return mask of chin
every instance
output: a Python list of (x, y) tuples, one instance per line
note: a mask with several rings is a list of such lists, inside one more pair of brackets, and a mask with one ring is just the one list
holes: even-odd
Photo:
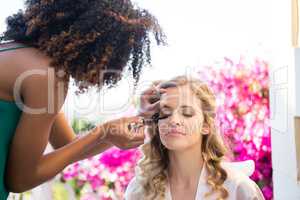
[(192, 145), (185, 143), (187, 142), (184, 142), (179, 140), (177, 141), (164, 141), (162, 142), (163, 144), (168, 150), (173, 151), (184, 151), (184, 150), (189, 148)]
[(162, 143), (168, 150), (173, 151), (184, 151), (188, 149), (201, 147), (201, 142), (200, 138), (193, 138), (193, 139), (181, 137), (161, 137), (161, 141)]

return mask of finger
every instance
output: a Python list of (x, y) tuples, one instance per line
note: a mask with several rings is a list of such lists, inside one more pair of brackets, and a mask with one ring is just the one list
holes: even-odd
[(128, 149), (130, 149), (138, 147), (142, 145), (143, 143), (144, 145), (144, 141), (139, 141), (137, 142), (132, 142), (128, 143), (127, 148)]
[(159, 95), (161, 93), (166, 92), (166, 89), (161, 88), (153, 86), (153, 87), (148, 88), (148, 89), (143, 92), (142, 91), (141, 97), (144, 98), (155, 97)]
[(132, 129), (128, 131), (128, 133), (131, 139), (134, 140), (136, 139), (137, 140), (140, 138), (141, 139), (145, 137), (145, 135), (144, 131), (145, 127), (144, 125), (145, 124), (141, 125), (138, 127), (136, 126), (132, 128)]
[(145, 128), (142, 124), (142, 126), (134, 128), (131, 130), (129, 130), (128, 134), (130, 142), (131, 141), (135, 141), (144, 140), (146, 136), (145, 135)]
[(159, 91), (161, 93), (166, 93), (167, 91), (167, 89), (160, 88)]
[(158, 101), (152, 104), (150, 104), (142, 110), (142, 109), (139, 110), (138, 115), (143, 118), (148, 118), (153, 116), (151, 115), (153, 115), (157, 112), (159, 111), (160, 107), (160, 101)]
[(134, 133), (132, 134), (131, 135), (130, 140), (133, 141), (144, 141), (145, 137), (145, 135), (143, 132), (142, 134), (140, 133), (136, 134)]
[(149, 104), (146, 109), (148, 111), (155, 111), (159, 109), (160, 105), (160, 101), (158, 101), (152, 104)]
[(143, 117), (152, 115), (159, 110), (160, 106), (160, 101), (158, 101), (152, 104), (147, 105), (143, 110), (139, 110), (139, 116)]
[(143, 92), (142, 93), (141, 95), (149, 95), (153, 94), (158, 90), (153, 86), (147, 89)]
[(125, 124), (126, 122), (126, 124), (135, 122), (136, 123), (141, 121), (142, 119), (142, 117), (138, 115), (134, 115), (136, 116), (126, 117), (123, 118), (124, 122)]
[(142, 142), (135, 142), (130, 144), (129, 147), (130, 148), (135, 148), (140, 146), (144, 144), (143, 140)]
[(140, 113), (139, 115), (132, 117), (128, 117), (124, 119), (124, 129), (126, 133), (127, 134), (132, 135), (137, 134), (138, 131), (143, 127), (144, 127), (145, 124), (144, 119)]
[(141, 101), (141, 103), (147, 103), (145, 104), (152, 103), (153, 103), (159, 100), (160, 99), (160, 95), (164, 93), (161, 93), (157, 91), (158, 92), (152, 93), (154, 94), (149, 94), (143, 95), (140, 97)]

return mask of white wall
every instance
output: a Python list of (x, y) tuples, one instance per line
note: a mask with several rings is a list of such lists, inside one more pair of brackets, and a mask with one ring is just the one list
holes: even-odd
[[(295, 76), (296, 69), (295, 62), (295, 51), (292, 47), (291, 42), (291, 1), (283, 0), (279, 0), (277, 1), (273, 1), (271, 8), (273, 17), (272, 24), (273, 33), (272, 36), (277, 45), (272, 52), (272, 59), (270, 75), (270, 81), (271, 85), (270, 92), (271, 119), (272, 149), (273, 174), (274, 188), (274, 200), (300, 200), (300, 185), (297, 181), (297, 170), (294, 119), (296, 113)], [(298, 77), (300, 79), (300, 73)]]

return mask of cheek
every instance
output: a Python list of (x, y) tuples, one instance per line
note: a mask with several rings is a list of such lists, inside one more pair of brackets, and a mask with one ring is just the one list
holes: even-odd
[(166, 135), (168, 132), (168, 127), (167, 123), (163, 122), (159, 122), (158, 127), (158, 131), (160, 132), (158, 132), (161, 143), (167, 148), (170, 148), (168, 144), (169, 143), (167, 137), (166, 139)]
[(202, 140), (202, 136), (201, 133), (197, 132), (193, 132), (193, 134), (189, 135), (189, 138), (188, 138), (191, 143), (197, 143)]
[(192, 135), (196, 134), (197, 135), (201, 134), (202, 124), (201, 120), (198, 119), (200, 118), (192, 117), (194, 118), (185, 119), (183, 125), (184, 123), (184, 129), (185, 131), (188, 135)]
[(160, 134), (166, 134), (168, 131), (168, 122), (167, 124), (166, 120), (160, 120), (158, 123), (158, 129)]

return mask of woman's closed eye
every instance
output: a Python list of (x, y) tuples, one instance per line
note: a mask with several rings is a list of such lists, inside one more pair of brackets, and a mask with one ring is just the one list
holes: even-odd
[[(190, 107), (183, 106), (180, 113), (185, 117), (193, 117), (195, 113), (194, 109)], [(168, 109), (161, 109), (161, 111), (159, 113), (158, 120), (166, 119), (167, 118), (173, 114), (173, 111)]]
[(187, 116), (185, 117), (190, 117), (194, 116), (195, 112), (193, 108), (189, 107), (183, 107), (181, 111), (182, 115)]

